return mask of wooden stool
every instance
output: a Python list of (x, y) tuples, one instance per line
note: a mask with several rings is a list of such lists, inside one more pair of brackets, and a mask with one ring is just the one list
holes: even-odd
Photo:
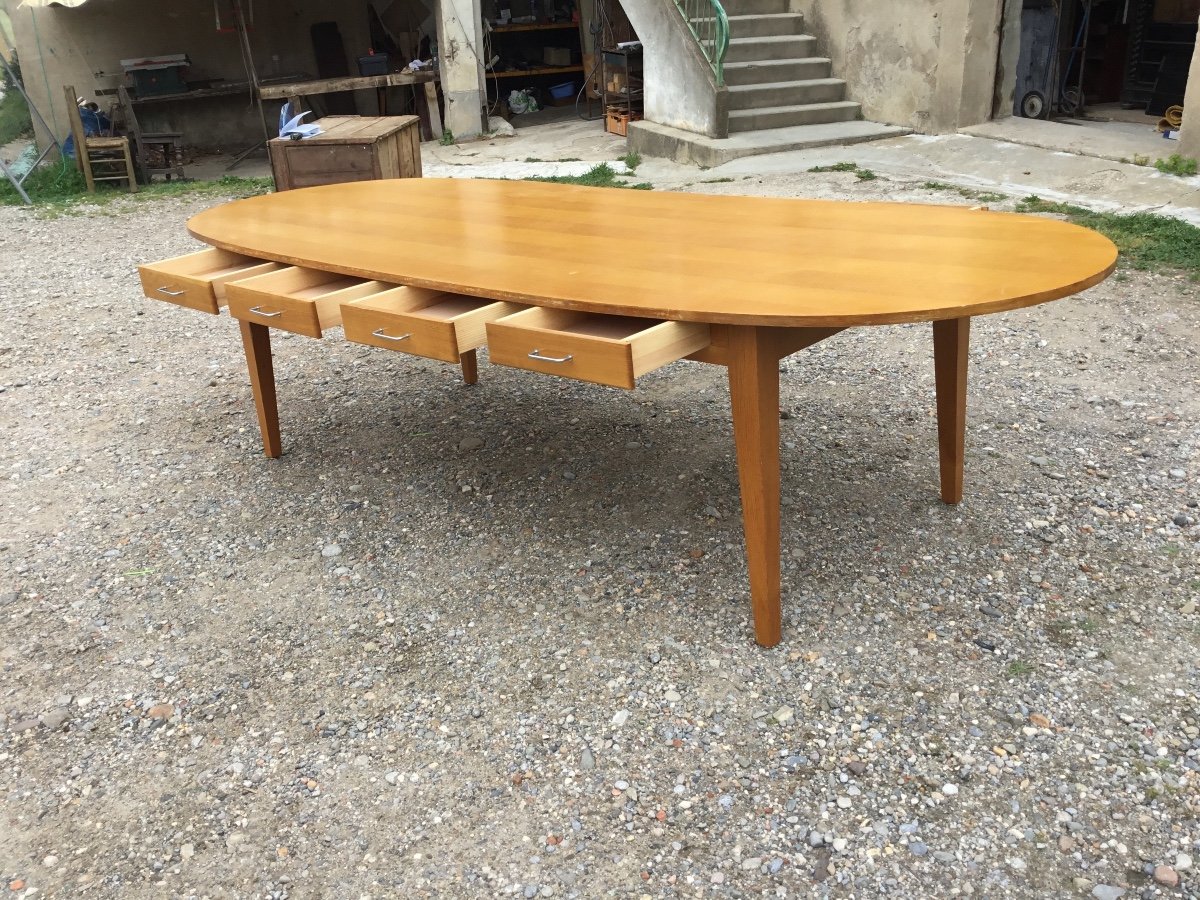
[(168, 182), (174, 176), (184, 179), (182, 132), (143, 133), (140, 127), (126, 86), (121, 85), (118, 89), (119, 104), (125, 129), (132, 135), (136, 149), (136, 161), (138, 170), (144, 182), (149, 183), (155, 174), (162, 174)]

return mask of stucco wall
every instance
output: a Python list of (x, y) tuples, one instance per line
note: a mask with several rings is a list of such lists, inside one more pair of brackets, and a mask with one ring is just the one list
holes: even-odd
[(1184, 123), (1181, 130), (1178, 150), (1182, 155), (1194, 158), (1200, 158), (1200, 52), (1194, 52), (1190, 64), (1188, 83), (1184, 104)]
[(907, 126), (926, 132), (943, 132), (990, 119), (996, 80), (1002, 0), (892, 0), (883, 4), (875, 0), (792, 0), (792, 9), (805, 13), (808, 31), (818, 37), (822, 52), (833, 60), (834, 75), (849, 82), (850, 96), (862, 104), (865, 119)]
[[(61, 139), (69, 130), (62, 85), (73, 84), (78, 93), (92, 99), (96, 89), (115, 88), (125, 76), (118, 60), (148, 55), (187, 53), (192, 63), (188, 79), (221, 77), (232, 82), (247, 80), (236, 32), (217, 33), (212, 2), (202, 0), (92, 0), (79, 8), (18, 8), (18, 0), (8, 0), (27, 91)], [(317, 74), (309, 28), (316, 21), (337, 21), (353, 73), (355, 61), (369, 46), (367, 0), (256, 0), (250, 41), (260, 77), (298, 73)], [(206, 149), (238, 150), (263, 136), (256, 107), (247, 93), (227, 97), (138, 106), (139, 120), (145, 130), (179, 130), (188, 145)], [(369, 91), (357, 93), (360, 112), (374, 112), (374, 97)], [(267, 105), (268, 124), (274, 123), (279, 104)]]
[(646, 119), (654, 122), (716, 137), (725, 137), (727, 125), (726, 109), (727, 94), (724, 88), (718, 89), (711, 67), (701, 52), (672, 0), (621, 0), (621, 4), (642, 45), (645, 81), (644, 107)]

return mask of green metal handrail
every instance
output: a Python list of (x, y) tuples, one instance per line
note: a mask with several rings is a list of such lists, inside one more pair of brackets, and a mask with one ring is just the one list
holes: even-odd
[(728, 50), (730, 37), (728, 17), (724, 8), (719, 0), (674, 0), (704, 55), (712, 67), (719, 87), (724, 85), (724, 61)]

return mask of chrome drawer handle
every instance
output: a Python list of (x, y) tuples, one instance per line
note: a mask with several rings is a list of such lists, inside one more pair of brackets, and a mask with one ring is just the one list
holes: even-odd
[(270, 312), (264, 311), (260, 305), (249, 309), (250, 313), (263, 317), (270, 318), (281, 316), (283, 313), (282, 311)]
[(372, 332), (372, 336), (385, 340), (397, 342), (409, 339), (412, 335), (411, 333), (407, 333), (397, 336), (386, 334), (383, 327)]
[(528, 358), (553, 363), (564, 363), (572, 360), (574, 356), (569, 354), (562, 357), (553, 357), (541, 355), (540, 350), (536, 348), (528, 354)]
[(165, 286), (161, 286), (156, 289), (159, 293), (169, 296), (175, 297), (184, 295), (187, 291), (183, 290), (172, 290)]

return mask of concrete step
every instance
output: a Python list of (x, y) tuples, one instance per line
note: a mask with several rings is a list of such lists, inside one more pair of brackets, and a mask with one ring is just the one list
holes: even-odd
[(764, 14), (780, 14), (788, 12), (788, 0), (727, 0), (722, 0), (722, 5), (726, 12), (727, 16), (757, 15)]
[(816, 39), (809, 35), (782, 35), (731, 39), (725, 63), (735, 63), (804, 58), (816, 55)]
[(831, 102), (803, 104), (734, 111), (729, 112), (728, 129), (730, 133), (784, 128), (788, 127), (852, 121), (861, 117), (861, 104), (844, 100)]
[(629, 126), (629, 149), (647, 156), (670, 158), (678, 162), (713, 168), (742, 157), (795, 151), (818, 147), (853, 144), (910, 134), (910, 129), (857, 120), (830, 124), (807, 125), (758, 131), (743, 131), (722, 139), (713, 138), (647, 121), (631, 122)]
[(729, 87), (730, 110), (760, 109), (770, 107), (782, 107), (790, 105), (824, 103), (844, 100), (846, 96), (846, 84), (843, 80), (834, 78), (815, 79), (734, 86)]
[(731, 89), (735, 86), (826, 78), (830, 76), (832, 68), (831, 59), (821, 57), (810, 57), (802, 59), (786, 59), (739, 63), (727, 63), (724, 69), (726, 83)]
[[(729, 15), (730, 38), (741, 38), (771, 36), (798, 35), (803, 33), (804, 19), (803, 14), (793, 13), (779, 13), (756, 15)], [(713, 33), (715, 19), (711, 18), (697, 19), (697, 27), (702, 33)], [(711, 29), (706, 32), (704, 28)]]

